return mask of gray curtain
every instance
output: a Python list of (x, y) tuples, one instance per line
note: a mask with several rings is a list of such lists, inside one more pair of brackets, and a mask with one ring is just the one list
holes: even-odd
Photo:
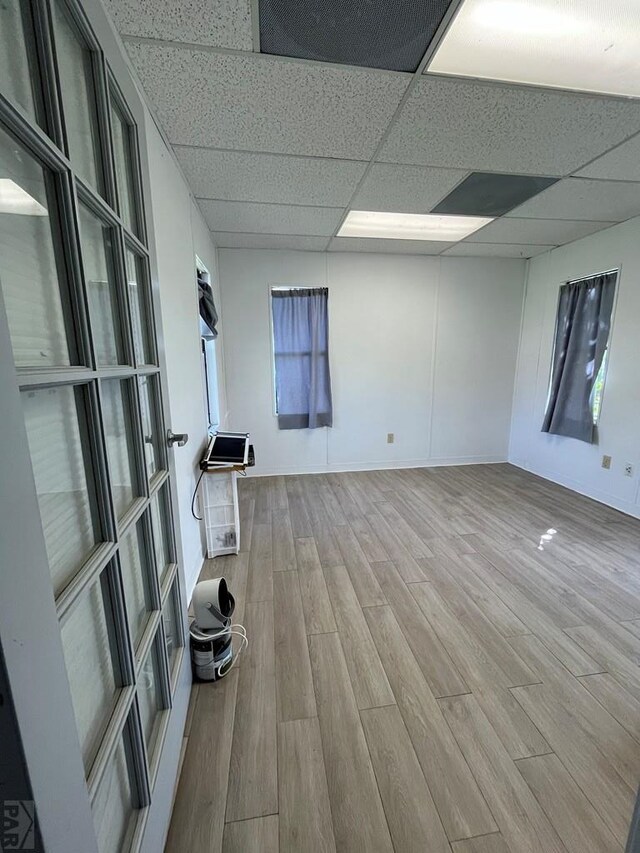
[(617, 276), (617, 272), (610, 272), (599, 276), (565, 284), (561, 287), (557, 314), (554, 351), (549, 399), (542, 427), (543, 432), (572, 437), (592, 444), (595, 436), (591, 401), (593, 386), (604, 356), (608, 341)]
[(218, 317), (217, 311), (215, 307), (212, 288), (204, 279), (198, 276), (199, 306), (199, 310), (200, 316), (208, 330), (208, 334), (202, 336), (211, 339), (215, 339), (218, 335), (217, 327)]
[(324, 288), (297, 288), (285, 290), (272, 290), (272, 303), (278, 424), (280, 429), (296, 429), (332, 426), (332, 405), (328, 350), (328, 290)]

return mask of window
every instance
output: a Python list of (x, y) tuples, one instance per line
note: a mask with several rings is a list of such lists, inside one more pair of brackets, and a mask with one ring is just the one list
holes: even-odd
[(601, 410), (603, 393), (608, 362), (609, 348), (607, 344), (601, 364), (596, 376), (591, 396), (591, 407), (593, 422), (596, 427), (599, 420)]
[(216, 341), (218, 333), (217, 328), (218, 317), (214, 302), (210, 274), (200, 260), (196, 257), (197, 281), (199, 304), (201, 344), (203, 379), (207, 404), (208, 431), (211, 435), (218, 429), (220, 421), (219, 408), (219, 397), (217, 371), (217, 362)]
[(595, 441), (595, 428), (600, 414), (608, 357), (608, 344), (618, 271), (614, 270), (587, 278), (568, 282), (561, 287), (558, 304), (551, 374), (547, 404), (542, 431), (574, 438), (591, 443)]
[(218, 397), (217, 369), (216, 346), (214, 339), (202, 337), (201, 344), (207, 405), (208, 430), (211, 435), (218, 429), (220, 421)]
[(328, 349), (328, 288), (297, 287), (293, 288), (275, 287), (270, 290), (273, 327), (274, 377), (276, 412), (280, 429), (299, 429), (332, 426), (332, 404)]

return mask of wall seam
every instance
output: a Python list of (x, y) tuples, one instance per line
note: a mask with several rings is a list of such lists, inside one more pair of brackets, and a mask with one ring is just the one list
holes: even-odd
[(526, 263), (524, 281), (522, 304), (518, 342), (518, 348), (514, 376), (510, 416), (509, 421), (509, 437), (507, 451), (507, 457), (510, 462), (513, 456), (512, 447), (514, 428), (514, 416), (516, 399), (520, 369), (522, 361), (522, 349), (525, 315), (528, 292), (529, 278), (531, 266), (531, 259), (527, 259)]
[(440, 300), (440, 291), (442, 279), (442, 258), (438, 256), (438, 268), (436, 285), (433, 327), (432, 360), (430, 378), (430, 400), (429, 423), (428, 427), (429, 431), (427, 450), (427, 458), (431, 460), (433, 452), (433, 430), (435, 403), (436, 369), (437, 351), (439, 318)]
[[(559, 286), (557, 282), (554, 284), (550, 281), (547, 285), (547, 289), (545, 295), (542, 318), (540, 324), (540, 328), (538, 344), (538, 350), (536, 362), (536, 373), (534, 394), (531, 406), (531, 425), (535, 424), (536, 408), (540, 384), (540, 370), (543, 341), (545, 337), (545, 321), (548, 312), (550, 296), (552, 292), (556, 293), (556, 304), (557, 302), (557, 293)], [(551, 257), (549, 252), (545, 257), (547, 272), (549, 271)]]
[[(327, 427), (325, 430), (326, 435), (325, 438), (325, 458), (326, 466), (329, 467), (329, 457), (330, 435), (329, 429)], [(324, 252), (325, 262), (325, 287), (329, 290), (329, 254), (326, 248)], [(330, 310), (329, 311), (328, 321), (329, 323), (329, 331), (328, 335), (330, 343), (331, 330), (333, 325), (331, 321)], [(331, 377), (331, 363), (329, 360), (329, 374)], [(331, 296), (328, 301), (330, 308), (331, 302)], [(331, 388), (332, 400), (333, 400), (333, 392)], [(332, 403), (332, 410), (333, 408), (333, 402)]]

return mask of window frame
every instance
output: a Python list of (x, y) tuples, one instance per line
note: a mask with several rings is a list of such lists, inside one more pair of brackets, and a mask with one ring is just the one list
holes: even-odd
[(611, 354), (611, 350), (615, 332), (615, 326), (616, 312), (623, 272), (622, 263), (617, 263), (601, 271), (588, 273), (575, 277), (564, 279), (555, 286), (557, 291), (550, 345), (550, 358), (547, 373), (547, 390), (543, 410), (543, 417), (548, 408), (552, 387), (553, 372), (555, 357), (555, 342), (561, 293), (561, 288), (567, 284), (576, 283), (600, 276), (616, 272), (617, 276), (614, 297), (610, 318), (610, 328), (603, 362), (605, 366), (600, 402), (597, 417), (593, 417), (593, 398), (590, 405), (594, 428), (598, 429), (604, 404), (607, 377)]
[(310, 290), (321, 288), (329, 289), (327, 284), (302, 285), (296, 284), (283, 284), (272, 285), (268, 285), (268, 309), (270, 329), (270, 348), (271, 370), (272, 410), (272, 417), (278, 418), (277, 401), (277, 383), (275, 353), (275, 336), (273, 319), (272, 296), (273, 291)]
[[(200, 337), (201, 345), (201, 361), (203, 377), (203, 384), (207, 405), (207, 430), (209, 435), (215, 434), (220, 428), (220, 393), (218, 379), (218, 359), (219, 355), (216, 345), (217, 338), (207, 338), (201, 333)], [(196, 254), (195, 258), (196, 296), (199, 301), (198, 282), (198, 274), (203, 272), (207, 282), (212, 289), (212, 277), (208, 269)], [(210, 345), (213, 350), (213, 358), (209, 357), (207, 349)], [(217, 422), (213, 421), (211, 417), (214, 409), (217, 416)], [(202, 327), (203, 321), (199, 315), (199, 321)]]

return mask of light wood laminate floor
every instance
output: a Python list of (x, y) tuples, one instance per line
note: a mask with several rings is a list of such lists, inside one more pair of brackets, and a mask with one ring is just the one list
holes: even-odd
[(238, 602), (234, 620), (244, 624), (251, 644), (236, 668), (220, 683), (195, 685), (185, 735), (184, 758), (166, 850), (170, 853), (393, 853), (622, 853), (640, 776), (640, 521), (505, 464), (245, 479), (241, 483), (242, 553), (206, 562), (202, 578), (225, 575)]

